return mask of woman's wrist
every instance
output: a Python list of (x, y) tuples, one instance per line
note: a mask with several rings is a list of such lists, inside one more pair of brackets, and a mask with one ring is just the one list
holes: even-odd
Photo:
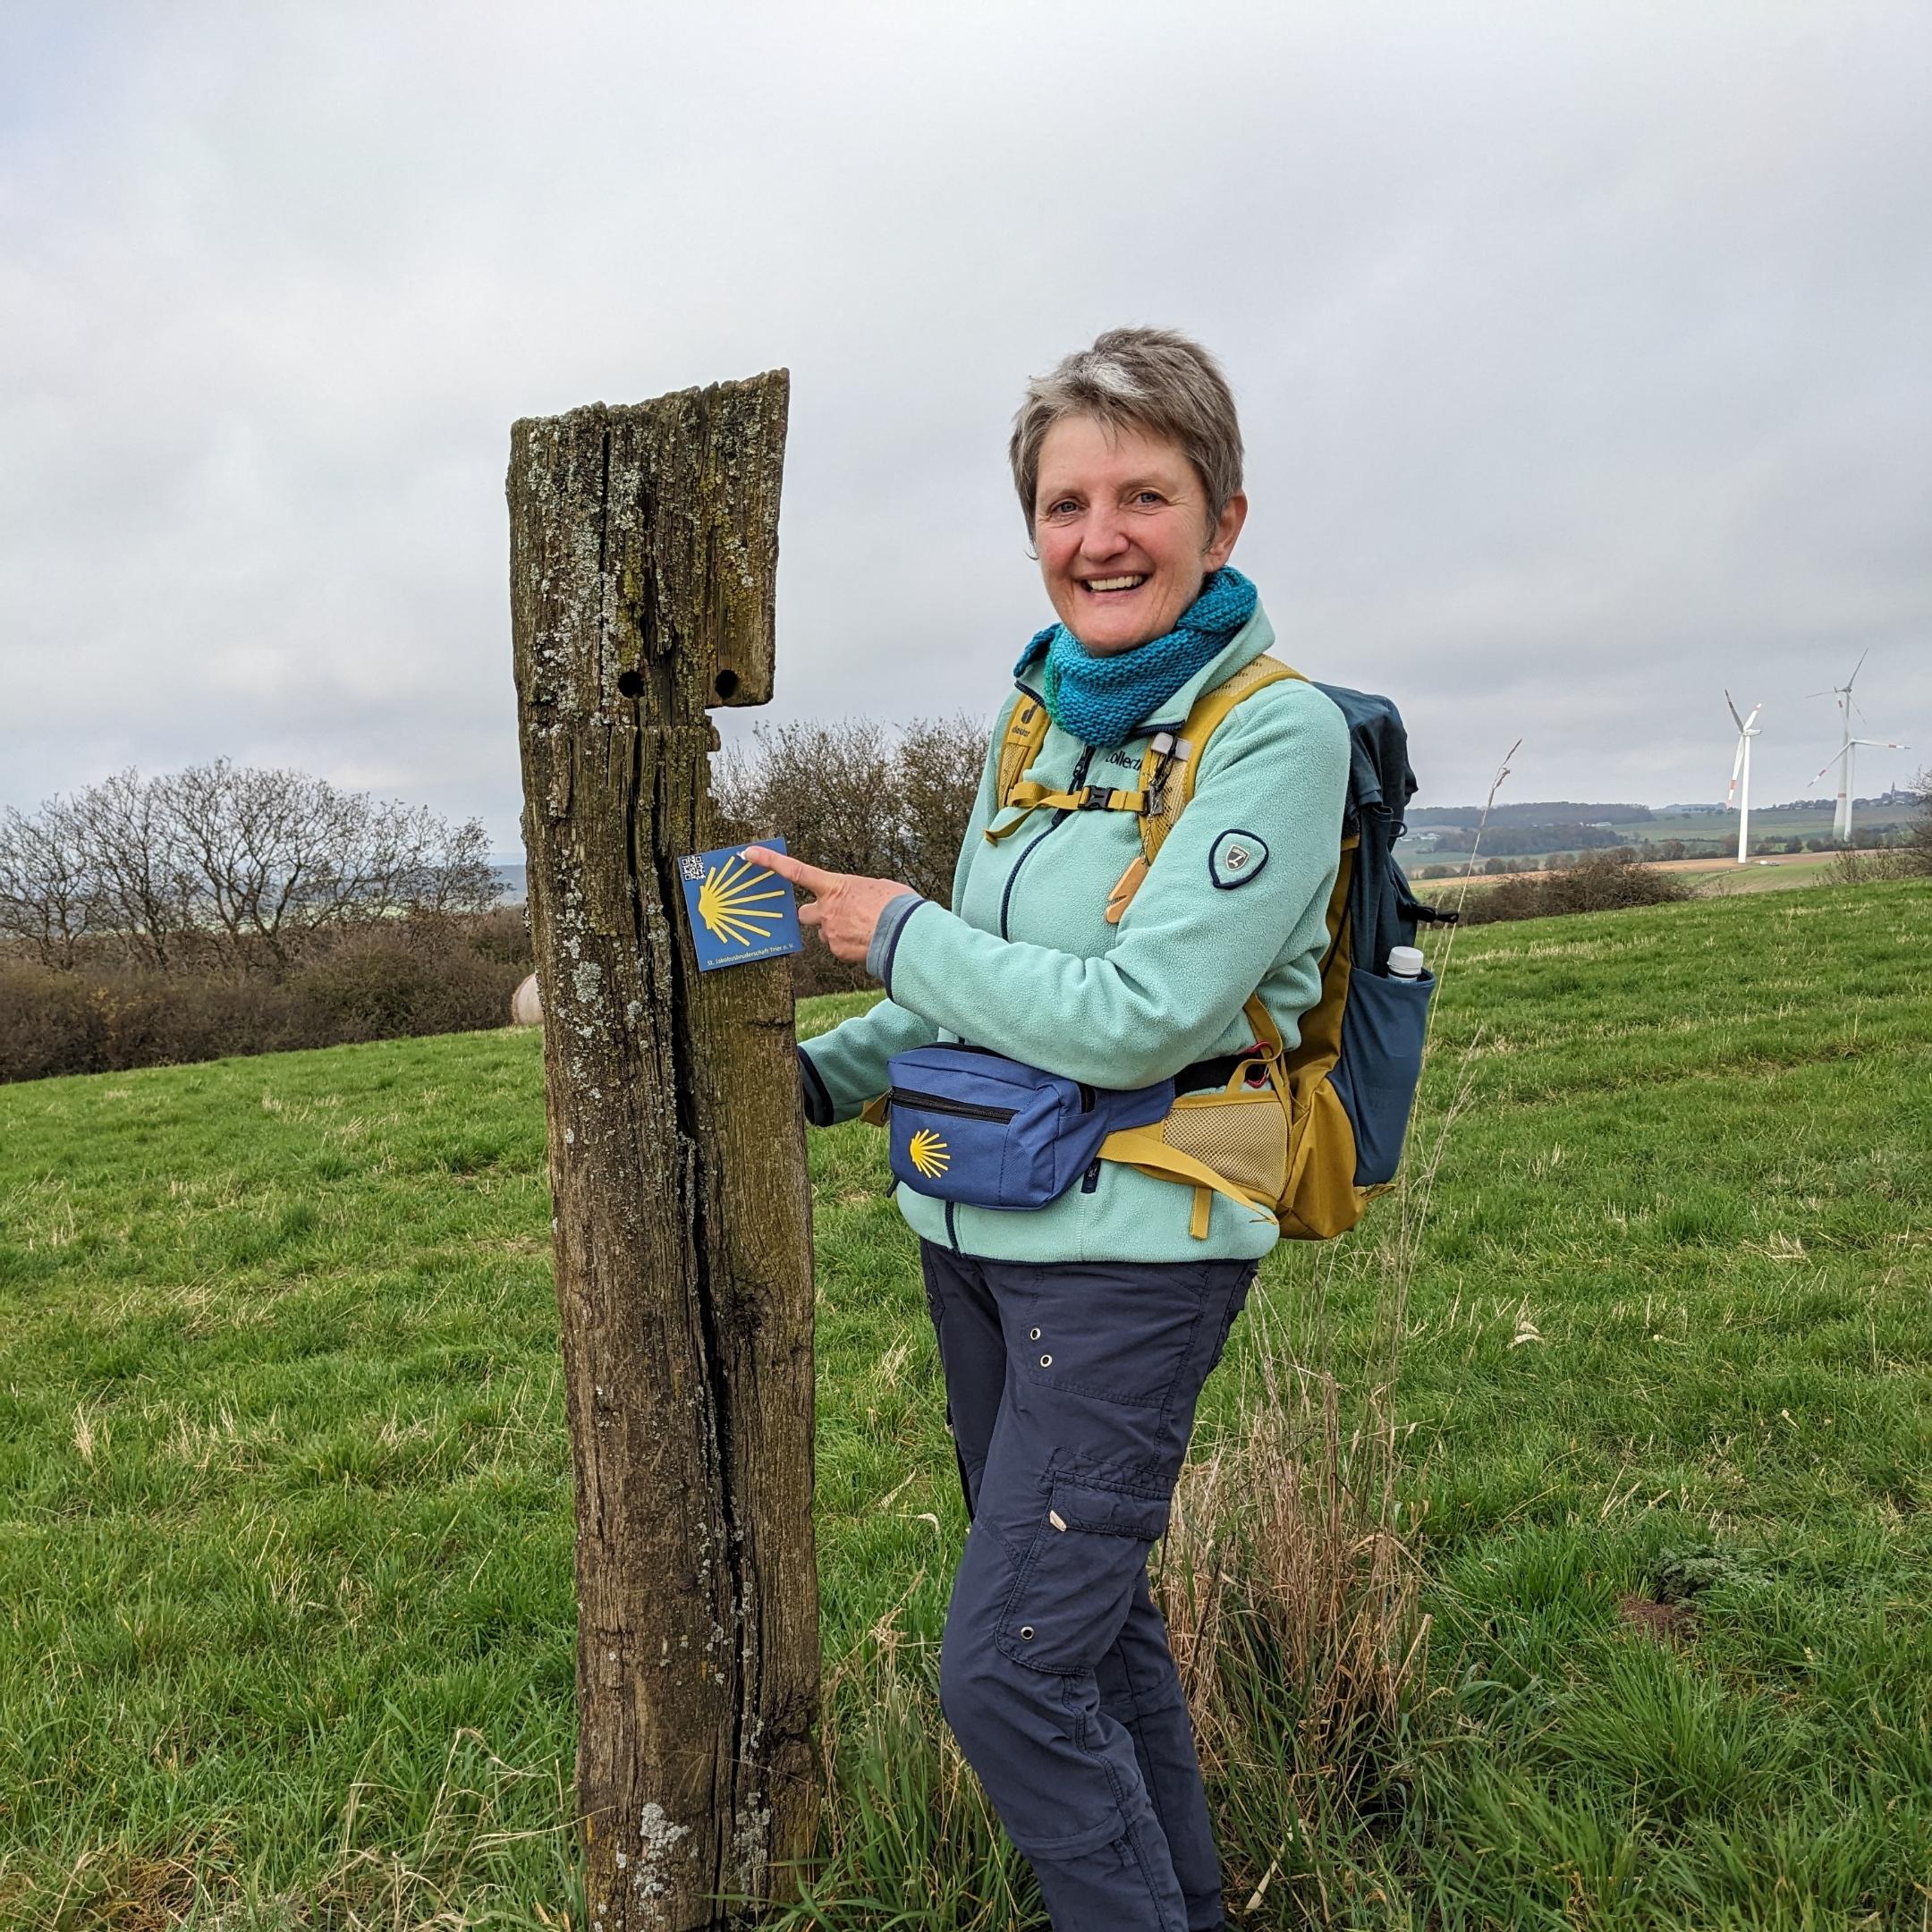
[(908, 889), (898, 894), (880, 910), (868, 948), (865, 963), (868, 974), (890, 989), (889, 978), (892, 961), (904, 922), (919, 905), (927, 902), (920, 894)]

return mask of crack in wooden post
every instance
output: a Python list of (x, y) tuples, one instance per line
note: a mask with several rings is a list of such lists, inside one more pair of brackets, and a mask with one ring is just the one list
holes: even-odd
[(809, 1210), (787, 962), (698, 972), (675, 862), (717, 842), (708, 785), (712, 705), (767, 703), (773, 686), (777, 518), (789, 381), (783, 371), (622, 408), (599, 405), (513, 425), (509, 479), (512, 605), (530, 920), (543, 1014), (555, 1275), (576, 1491), (579, 1624), (577, 1782), (592, 1932), (682, 1932), (727, 1922), (723, 1895), (771, 1902), (792, 1895), (786, 1867), (810, 1856), (818, 1821), (818, 1590), (812, 1534), (812, 1291)]

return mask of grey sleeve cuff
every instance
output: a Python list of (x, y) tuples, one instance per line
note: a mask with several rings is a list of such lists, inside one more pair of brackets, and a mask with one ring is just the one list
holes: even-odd
[(870, 941), (865, 964), (868, 974), (885, 986), (889, 995), (891, 963), (903, 923), (919, 906), (927, 902), (922, 894), (908, 890), (888, 902), (879, 917)]

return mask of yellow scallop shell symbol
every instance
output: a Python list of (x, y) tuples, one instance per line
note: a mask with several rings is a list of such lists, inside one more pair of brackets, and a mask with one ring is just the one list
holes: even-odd
[(739, 855), (708, 871), (698, 894), (698, 914), (703, 925), (721, 942), (747, 945), (769, 936), (782, 919), (784, 888), (774, 883), (766, 890), (758, 890), (775, 878), (769, 870), (754, 868)]
[(946, 1143), (932, 1130), (921, 1130), (912, 1133), (908, 1148), (909, 1157), (919, 1172), (929, 1178), (940, 1177), (950, 1164)]

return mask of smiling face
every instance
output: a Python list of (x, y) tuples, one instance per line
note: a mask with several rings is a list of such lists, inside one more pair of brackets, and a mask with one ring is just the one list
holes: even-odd
[(1041, 443), (1034, 513), (1035, 538), (1046, 588), (1059, 618), (1091, 655), (1114, 655), (1168, 633), (1198, 595), (1204, 578), (1227, 561), (1246, 515), (1245, 495), (1232, 496), (1211, 527), (1201, 479), (1179, 445), (1128, 425), (1109, 428), (1089, 416), (1073, 414), (1055, 421)]

